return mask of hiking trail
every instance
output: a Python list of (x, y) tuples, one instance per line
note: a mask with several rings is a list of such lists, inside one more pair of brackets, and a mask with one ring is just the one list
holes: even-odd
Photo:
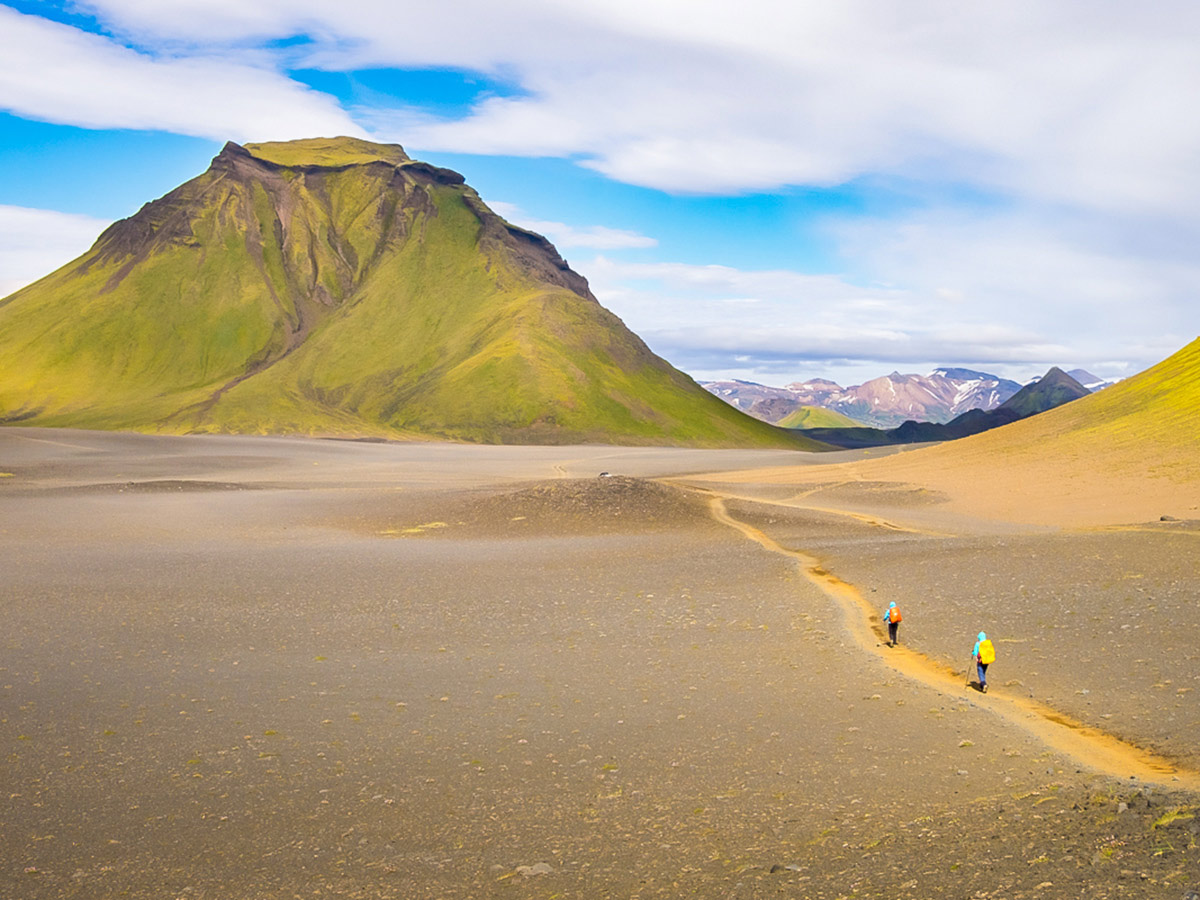
[(886, 636), (876, 610), (853, 585), (830, 573), (817, 558), (798, 550), (786, 548), (760, 530), (731, 516), (722, 497), (709, 494), (709, 507), (713, 518), (767, 549), (795, 560), (802, 575), (838, 604), (843, 613), (848, 633), (859, 647), (905, 677), (947, 695), (964, 699), (1012, 723), (1082, 766), (1115, 778), (1132, 779), (1166, 788), (1200, 791), (1200, 773), (1180, 768), (1167, 759), (1076, 720), (1036, 700), (993, 689), (984, 695), (965, 685), (965, 674), (907, 647), (885, 648)]

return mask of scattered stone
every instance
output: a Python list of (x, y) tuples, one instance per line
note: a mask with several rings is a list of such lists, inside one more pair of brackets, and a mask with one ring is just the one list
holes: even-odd
[(548, 863), (540, 862), (530, 866), (525, 865), (518, 866), (516, 870), (517, 874), (526, 877), (530, 877), (550, 874), (554, 871)]

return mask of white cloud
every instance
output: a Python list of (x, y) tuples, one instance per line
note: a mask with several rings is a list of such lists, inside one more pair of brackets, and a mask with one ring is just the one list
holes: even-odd
[(745, 0), (735, 6), (721, 0), (609, 0), (603, 5), (577, 0), (515, 0), (501, 5), (474, 0), (405, 5), (401, 14), (383, 0), (175, 0), (91, 0), (85, 4), (122, 32), (145, 42), (215, 42), (234, 48), (267, 39), (306, 34), (313, 42), (284, 52), (312, 64), (345, 69), (364, 66), (444, 66), (507, 75), (526, 95), (488, 100), (462, 121), (410, 120), (402, 142), (427, 150), (497, 153), (583, 155), (595, 169), (620, 180), (672, 190), (719, 192), (770, 188), (783, 184), (834, 184), (871, 172), (961, 179), (1024, 195), (1051, 197), (1092, 209), (1175, 210), (1200, 195), (1200, 119), (1193, 114), (1192, 86), (1200, 82), (1200, 6), (1181, 0), (1134, 7), (1122, 0), (1049, 4), (1036, 0), (967, 5), (955, 0), (914, 0), (904, 3)]
[(286, 139), (325, 134), (362, 134), (361, 130), (331, 97), (314, 92), (265, 66), (221, 56), (154, 56), (134, 51), (111, 40), (0, 6), (0, 108), (37, 120), (99, 128), (154, 129), (221, 140)]
[(0, 205), (0, 297), (4, 297), (60, 267), (88, 250), (102, 231), (112, 223), (87, 216), (13, 206)]
[(559, 222), (536, 219), (528, 216), (517, 205), (500, 201), (493, 201), (488, 204), (492, 210), (513, 224), (545, 236), (560, 249), (583, 248), (599, 250), (611, 250), (655, 247), (658, 243), (654, 238), (631, 231), (596, 225), (582, 228)]
[(1154, 363), (1192, 340), (1200, 329), (1191, 296), (1200, 280), (1200, 264), (1190, 252), (1173, 257), (1160, 242), (1130, 239), (1137, 223), (1105, 228), (1095, 221), (1041, 211), (1011, 210), (986, 214), (941, 210), (915, 214), (900, 222), (845, 221), (833, 227), (847, 256), (854, 260), (856, 271), (896, 279), (917, 295), (930, 299), (922, 305), (925, 316), (937, 316), (977, 332), (994, 322), (1018, 324), (1032, 334), (1053, 335), (1076, 356), (1046, 362), (1089, 365), (1096, 359), (1122, 359), (1134, 369)]
[[(902, 275), (906, 288), (855, 285), (840, 277), (787, 271), (747, 271), (725, 266), (623, 262), (602, 256), (578, 267), (588, 278), (597, 297), (660, 354), (698, 378), (738, 377), (778, 384), (822, 375), (846, 383), (896, 368), (917, 373), (941, 365), (983, 366), (996, 374), (1023, 380), (1052, 366), (1082, 366), (1104, 376), (1125, 376), (1167, 356), (1195, 337), (1187, 331), (1190, 312), (1174, 303), (1171, 289), (1152, 285), (1154, 263), (1097, 259), (1016, 220), (979, 225), (966, 235), (955, 223), (911, 223), (890, 236), (884, 225), (854, 236), (879, 255), (862, 261)], [(1023, 277), (1006, 280), (1002, 289), (994, 285), (996, 271), (1023, 271)], [(1173, 277), (1200, 279), (1200, 265)], [(955, 296), (948, 312), (946, 292)]]

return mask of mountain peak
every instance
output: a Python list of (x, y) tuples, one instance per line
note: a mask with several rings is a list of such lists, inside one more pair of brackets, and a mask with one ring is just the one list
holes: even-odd
[(261, 161), (284, 167), (321, 168), (335, 168), (381, 162), (397, 165), (412, 161), (400, 144), (381, 144), (351, 137), (342, 136), (331, 138), (317, 138), (277, 142), (249, 143), (243, 146), (228, 142), (221, 154), (241, 152)]
[(1039, 379), (1026, 386), (1003, 403), (999, 408), (1013, 411), (1024, 417), (1048, 410), (1067, 402), (1087, 395), (1091, 392), (1075, 379), (1058, 367), (1053, 367)]

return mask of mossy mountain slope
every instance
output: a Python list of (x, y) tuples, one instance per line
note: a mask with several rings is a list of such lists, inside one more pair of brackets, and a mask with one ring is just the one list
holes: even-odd
[(1164, 475), (1168, 469), (1187, 471), (1200, 480), (1200, 391), (1200, 338), (1164, 361), (1128, 379), (995, 432), (973, 437), (954, 446), (925, 451), (918, 456), (971, 459), (983, 454), (1016, 463), (1046, 460), (1051, 463), (1080, 462), (1097, 469), (1112, 465), (1154, 468)]
[(733, 410), (662, 360), (593, 297), (588, 287), (543, 237), (514, 227), (493, 213), (457, 173), (410, 159), (399, 146), (341, 138), (225, 147), (207, 171), (107, 229), (87, 254), (0, 302), (0, 422), (106, 429), (433, 437), (488, 442), (600, 442), (721, 446), (812, 446)]

